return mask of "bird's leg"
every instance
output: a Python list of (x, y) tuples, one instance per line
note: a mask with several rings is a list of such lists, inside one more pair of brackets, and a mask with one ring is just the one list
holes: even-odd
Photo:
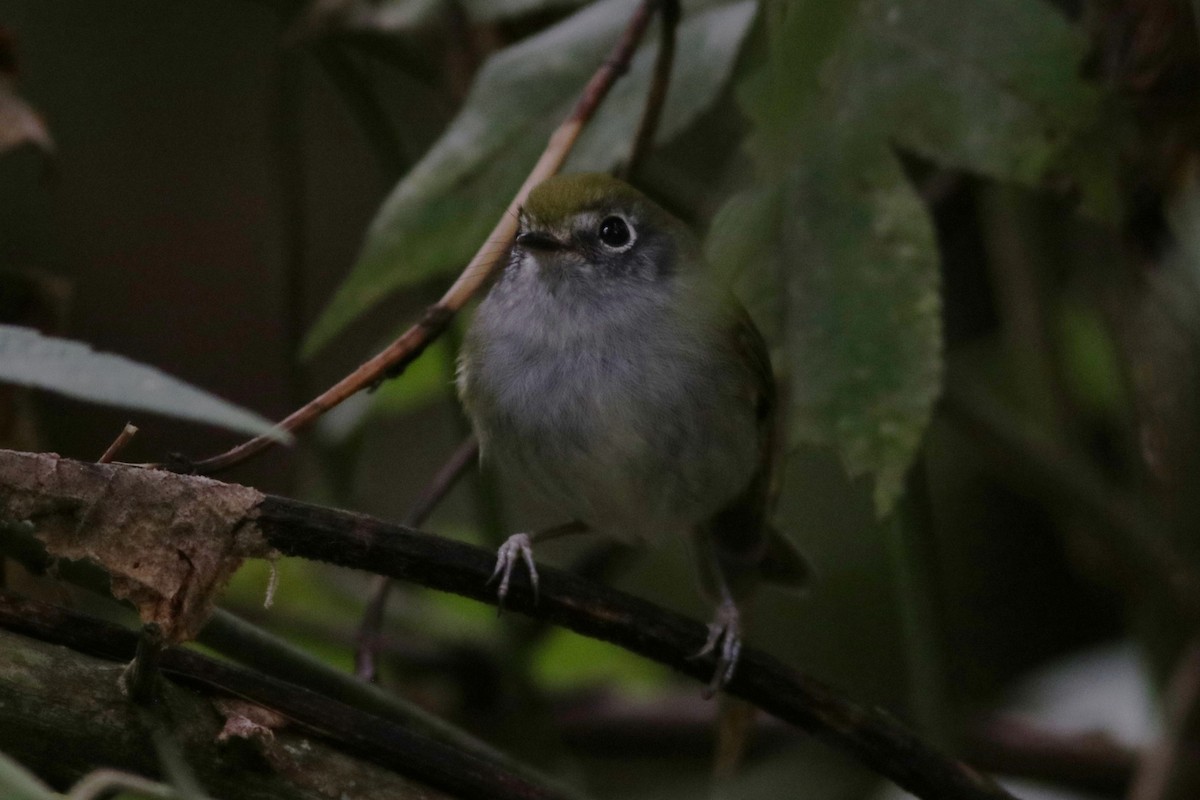
[(513, 570), (520, 561), (525, 562), (536, 604), (538, 597), (538, 575), (533, 558), (532, 549), (534, 542), (541, 542), (586, 531), (588, 526), (578, 521), (573, 521), (531, 533), (517, 533), (512, 535), (498, 548), (495, 568), (487, 583), (490, 584), (499, 578), (498, 595), (498, 608), (502, 609), (509, 590)]
[(704, 694), (707, 699), (726, 686), (733, 677), (742, 646), (741, 635), (741, 613), (723, 577), (718, 570), (721, 600), (716, 610), (713, 621), (709, 624), (706, 642), (692, 658), (701, 658), (712, 654), (716, 654), (716, 665), (713, 676)]
[(690, 658), (698, 659), (715, 654), (716, 665), (713, 676), (704, 693), (707, 699), (725, 687), (733, 677), (742, 646), (743, 613), (737, 599), (747, 600), (753, 589), (752, 583), (747, 583), (747, 572), (738, 562), (722, 556), (707, 531), (700, 530), (692, 539), (696, 564), (699, 574), (701, 591), (707, 598), (716, 602), (716, 610), (703, 647)]

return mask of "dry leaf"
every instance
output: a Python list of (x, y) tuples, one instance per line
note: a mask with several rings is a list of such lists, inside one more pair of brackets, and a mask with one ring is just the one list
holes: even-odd
[(191, 639), (209, 618), (216, 596), (246, 557), (267, 557), (271, 552), (253, 522), (254, 510), (264, 497), (257, 490), (204, 478), (115, 465), (88, 464), (61, 459), (56, 455), (0, 451), (0, 516), (32, 522), (49, 552), (56, 557), (94, 560), (112, 575), (112, 593), (135, 604), (144, 622), (160, 623), (168, 642), (175, 643)]

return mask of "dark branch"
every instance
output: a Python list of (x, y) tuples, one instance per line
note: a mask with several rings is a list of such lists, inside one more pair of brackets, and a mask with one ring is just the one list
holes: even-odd
[[(311, 735), (315, 735), (360, 758), (403, 774), (458, 797), (485, 800), (566, 800), (566, 794), (530, 782), (514, 774), (440, 742), (414, 733), (407, 727), (349, 707), (314, 692), (180, 648), (170, 648), (161, 653), (161, 672), (171, 679), (228, 694), (277, 711)], [(136, 633), (103, 621), (0, 591), (0, 627), (105, 659), (123, 661), (133, 657), (138, 639)]]
[[(494, 564), (491, 552), (372, 518), (277, 497), (264, 497), (246, 518), (221, 522), (232, 528), (209, 531), (190, 528), (193, 540), (205, 535), (218, 543), (233, 539), (244, 544), (247, 555), (275, 548), (284, 554), (315, 559), (398, 578), (495, 604), (497, 595), (485, 585)], [(936, 752), (884, 711), (859, 706), (823, 683), (797, 673), (762, 651), (746, 649), (728, 691), (848, 753), (917, 796), (929, 800), (998, 800), (1013, 797), (971, 768)], [(201, 506), (227, 507), (231, 495), (242, 501), (248, 490), (201, 478), (188, 478), (124, 466), (86, 464), (52, 456), (0, 451), (0, 508), (25, 509), (17, 513), (57, 530), (79, 530), (85, 514), (108, 520), (96, 511), (101, 502), (120, 505), (123, 520), (139, 516), (138, 502), (162, 505), (154, 490), (165, 483), (187, 498), (188, 508), (176, 508), (173, 514), (200, 517)], [(541, 601), (535, 607), (527, 580), (519, 578), (505, 600), (509, 608), (623, 647), (705, 682), (712, 675), (711, 660), (691, 658), (706, 639), (706, 626), (648, 602), (553, 568), (541, 567)], [(120, 526), (109, 525), (103, 530), (88, 530), (91, 538), (123, 536)]]
[[(857, 705), (821, 682), (796, 672), (762, 651), (746, 649), (728, 690), (853, 756), (917, 796), (929, 800), (996, 800), (1013, 797), (975, 770), (932, 749), (886, 712)], [(497, 596), (485, 585), (493, 567), (494, 555), (482, 549), (368, 517), (309, 505), (270, 496), (260, 505), (258, 522), (270, 545), (284, 553), (374, 572), (494, 604)], [(635, 597), (546, 566), (539, 566), (541, 581), (540, 600), (535, 607), (527, 580), (517, 580), (506, 600), (506, 607), (624, 647), (706, 683), (714, 666), (708, 659), (691, 659), (706, 639), (706, 626)]]

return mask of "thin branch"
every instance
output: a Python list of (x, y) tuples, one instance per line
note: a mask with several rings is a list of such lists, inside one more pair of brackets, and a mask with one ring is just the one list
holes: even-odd
[[(554, 781), (441, 718), (399, 696), (335, 668), (277, 636), (219, 607), (198, 635), (196, 641), (242, 664), (273, 677), (340, 700), (352, 707), (390, 720), (513, 772), (535, 783), (553, 786), (565, 796), (573, 796), (566, 788), (555, 785)], [(30, 531), (8, 529), (0, 539), (0, 555), (13, 558), (32, 574), (44, 574), (55, 561)], [(81, 560), (57, 564), (56, 577), (106, 598), (110, 597), (111, 576), (97, 565)]]
[[(478, 463), (479, 447), (474, 436), (469, 436), (457, 449), (422, 490), (413, 506), (403, 520), (403, 524), (412, 527), (420, 526), (472, 465)], [(358, 645), (355, 654), (355, 673), (361, 679), (371, 681), (375, 679), (377, 658), (384, 613), (392, 579), (380, 575), (373, 583), (371, 599), (364, 612), (357, 637)]]
[(651, 84), (637, 132), (627, 161), (620, 173), (623, 178), (630, 179), (636, 176), (644, 158), (653, 148), (670, 82), (676, 46), (676, 34), (681, 12), (679, 0), (665, 0), (660, 11), (660, 44)]
[[(583, 129), (619, 76), (626, 71), (633, 54), (661, 0), (642, 0), (613, 51), (586, 85), (573, 111), (552, 135), (544, 152), (482, 246), (457, 279), (438, 302), (427, 308), (420, 320), (382, 351), (364, 363), (332, 387), (291, 414), (277, 425), (284, 431), (295, 432), (308, 426), (326, 412), (362, 389), (399, 374), (444, 330), (453, 316), (484, 284), (502, 261), (505, 251), (497, 244), (510, 241), (516, 233), (517, 212), (533, 188), (559, 170)], [(218, 455), (192, 464), (196, 472), (210, 474), (238, 464), (275, 444), (272, 438), (259, 436)]]
[[(1124, 798), (1136, 765), (1139, 752), (1101, 732), (1065, 732), (1047, 728), (1019, 716), (1001, 713), (984, 716), (968, 726), (963, 747), (973, 765), (1012, 778), (1024, 778), (1066, 789), (1106, 798)], [(712, 707), (693, 693), (668, 696), (649, 702), (632, 701), (616, 695), (592, 694), (560, 700), (554, 705), (557, 730), (572, 747), (593, 757), (619, 759), (624, 758), (686, 755), (701, 758), (711, 753), (713, 740)], [(752, 748), (756, 756), (766, 756), (804, 742), (800, 732), (772, 717), (760, 721)]]
[[(358, 710), (302, 688), (180, 648), (170, 648), (163, 653), (161, 664), (163, 673), (174, 680), (221, 691), (277, 711), (311, 734), (326, 739), (342, 750), (468, 800), (565, 800), (567, 796), (547, 787), (537, 785), (471, 755), (415, 733), (408, 728)], [(130, 658), (136, 647), (137, 634), (112, 624), (0, 590), (0, 627), (106, 659), (123, 660)]]
[(135, 655), (119, 679), (120, 685), (133, 702), (143, 706), (150, 706), (155, 698), (155, 691), (159, 675), (159, 664), (166, 645), (161, 627), (155, 622), (144, 624), (138, 637)]
[(97, 463), (111, 463), (116, 456), (129, 442), (134, 437), (138, 431), (137, 427), (131, 423), (126, 423), (123, 429), (109, 446), (99, 459)]

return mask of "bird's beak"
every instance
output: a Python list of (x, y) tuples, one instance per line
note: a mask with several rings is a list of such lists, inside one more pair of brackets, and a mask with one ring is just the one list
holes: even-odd
[(564, 242), (547, 233), (536, 231), (527, 231), (518, 234), (515, 239), (516, 244), (522, 248), (547, 251), (556, 251), (565, 249), (569, 246)]

